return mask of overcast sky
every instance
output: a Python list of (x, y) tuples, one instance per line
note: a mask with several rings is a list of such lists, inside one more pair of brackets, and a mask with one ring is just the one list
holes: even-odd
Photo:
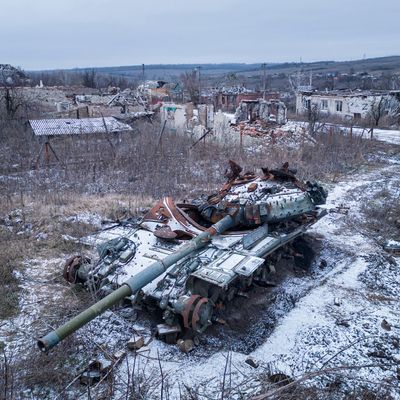
[(344, 60), (400, 54), (400, 0), (180, 0), (0, 0), (0, 63), (7, 63), (27, 69), (42, 69), (170, 63), (272, 62), (295, 61)]

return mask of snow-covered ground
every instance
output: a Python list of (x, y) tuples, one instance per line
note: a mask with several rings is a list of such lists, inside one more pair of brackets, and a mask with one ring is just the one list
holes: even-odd
[[(292, 306), (288, 307), (278, 299), (271, 306), (278, 320), (270, 335), (260, 338), (260, 343), (249, 353), (232, 350), (224, 338), (213, 338), (216, 344), (211, 351), (201, 346), (188, 354), (183, 353), (175, 346), (167, 345), (154, 339), (137, 352), (127, 352), (126, 358), (114, 371), (114, 398), (118, 399), (125, 395), (131, 376), (136, 383), (136, 390), (146, 391), (148, 400), (160, 398), (161, 386), (165, 392), (164, 398), (180, 399), (185, 391), (194, 390), (200, 399), (214, 398), (223, 385), (228, 394), (225, 398), (248, 398), (259, 393), (264, 383), (262, 376), (281, 371), (293, 378), (322, 369), (349, 366), (361, 368), (342, 371), (342, 385), (353, 385), (350, 379), (356, 379), (357, 384), (367, 386), (379, 382), (383, 389), (389, 387), (393, 398), (400, 399), (400, 385), (396, 365), (400, 365), (400, 316), (399, 312), (400, 286), (400, 259), (390, 258), (377, 241), (362, 229), (361, 202), (374, 197), (374, 191), (389, 187), (388, 178), (392, 183), (400, 180), (400, 158), (392, 158), (383, 166), (363, 170), (330, 186), (327, 208), (333, 210), (316, 224), (308, 233), (321, 243), (321, 249), (311, 273), (303, 277), (288, 278), (280, 288), (282, 297), (294, 299)], [(35, 260), (21, 278), (23, 287), (22, 311), (19, 316), (0, 326), (0, 339), (16, 349), (36, 346), (34, 339), (25, 333), (36, 329), (40, 319), (38, 305), (50, 296), (60, 296), (63, 290), (58, 282), (54, 287), (55, 270), (61, 265), (60, 259), (46, 263)], [(125, 343), (135, 332), (146, 336), (151, 334), (149, 322), (140, 318), (133, 324), (120, 316), (108, 311), (78, 332), (80, 338), (107, 344), (109, 351), (126, 350)], [(328, 375), (323, 378), (314, 378), (311, 383), (325, 386), (331, 382)], [(87, 390), (72, 385), (68, 390), (75, 391), (74, 399)], [(342, 204), (350, 207), (348, 214), (334, 212)], [(251, 358), (259, 365), (256, 369), (244, 361)], [(323, 269), (318, 267), (322, 259), (327, 262)], [(160, 379), (161, 370), (165, 378), (162, 383)], [(46, 291), (52, 288), (56, 288), (53, 294)]]
[[(395, 144), (400, 144), (400, 130), (378, 129), (373, 129), (373, 138), (379, 141)], [(365, 138), (370, 138), (370, 134), (367, 129), (359, 128), (353, 128), (353, 134), (361, 135)], [(284, 126), (292, 127), (298, 126), (306, 128), (308, 124), (307, 122), (295, 121), (290, 121)], [(338, 127), (339, 125), (335, 124), (331, 124), (325, 123), (323, 127), (327, 128), (331, 126), (334, 127)], [(349, 132), (350, 128), (344, 126), (340, 126), (341, 129)]]
[[(373, 129), (373, 138), (379, 141), (395, 144), (400, 144), (400, 130), (377, 129)], [(353, 134), (356, 134), (361, 135), (366, 138), (370, 138), (370, 134), (367, 130), (360, 128), (353, 128)], [(345, 130), (349, 130), (349, 128), (343, 127), (341, 127)]]
[[(224, 374), (229, 375), (232, 399), (241, 394), (248, 396), (253, 395), (260, 390), (259, 377), (263, 371), (280, 371), (292, 377), (296, 377), (323, 369), (341, 366), (370, 366), (351, 372), (359, 384), (371, 382), (385, 382), (389, 386), (400, 389), (395, 363), (400, 363), (399, 341), (400, 329), (400, 316), (398, 311), (400, 290), (399, 258), (394, 266), (377, 243), (353, 225), (354, 217), (359, 218), (360, 200), (367, 195), (370, 182), (381, 183), (384, 188), (387, 176), (393, 173), (394, 179), (400, 180), (399, 162), (388, 166), (379, 171), (366, 171), (339, 182), (331, 189), (327, 203), (328, 208), (337, 207), (343, 203), (350, 207), (349, 215), (333, 212), (318, 222), (309, 232), (323, 241), (322, 254), (328, 265), (328, 271), (301, 280), (297, 278), (287, 280), (284, 284), (284, 289), (287, 293), (300, 291), (303, 296), (292, 309), (282, 317), (270, 336), (265, 338), (265, 342), (249, 354), (232, 351), (223, 351), (202, 357), (201, 351), (187, 355), (155, 340), (141, 352), (146, 359), (145, 374), (156, 374), (159, 370), (158, 357), (162, 358), (162, 369), (169, 378), (170, 398), (179, 398), (183, 386), (194, 388), (206, 398), (221, 387)], [(255, 359), (260, 366), (256, 369), (244, 362), (249, 356)], [(354, 195), (355, 189), (365, 188), (361, 197)], [(126, 376), (127, 370), (124, 366), (118, 371), (121, 377)], [(399, 392), (391, 391), (394, 398), (400, 398)], [(391, 367), (383, 366), (391, 363)]]
[(390, 130), (378, 129), (374, 129), (374, 133), (373, 134), (375, 139), (386, 142), (396, 144), (400, 144), (400, 131), (398, 130)]

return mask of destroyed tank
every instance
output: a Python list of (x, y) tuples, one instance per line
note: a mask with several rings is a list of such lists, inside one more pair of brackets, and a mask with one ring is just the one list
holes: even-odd
[(168, 342), (173, 342), (185, 332), (202, 333), (219, 318), (220, 310), (237, 295), (249, 289), (254, 282), (262, 284), (268, 281), (274, 256), (279, 249), (290, 244), (326, 213), (325, 207), (319, 207), (326, 202), (327, 193), (319, 184), (299, 181), (286, 162), (281, 169), (262, 168), (259, 177), (254, 173), (242, 173), (242, 168), (231, 160), (225, 175), (227, 181), (218, 192), (208, 196), (203, 196), (189, 203), (175, 204), (172, 198), (168, 197), (158, 202), (142, 219), (135, 222), (126, 221), (81, 241), (98, 249), (98, 260), (92, 261), (86, 256), (76, 256), (68, 260), (64, 268), (64, 278), (70, 283), (82, 285), (91, 291), (96, 291), (102, 299), (60, 327), (38, 340), (39, 349), (46, 351), (112, 306), (123, 302), (132, 306), (138, 303), (161, 309), (163, 320), (157, 327), (157, 335)]

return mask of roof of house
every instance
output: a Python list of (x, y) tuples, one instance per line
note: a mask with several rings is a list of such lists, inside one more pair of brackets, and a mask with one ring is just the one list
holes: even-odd
[(133, 130), (129, 125), (117, 120), (113, 117), (106, 117), (102, 118), (67, 119), (54, 119), (32, 120), (29, 121), (35, 135), (38, 136), (46, 136), (69, 135), (83, 134), (106, 133), (113, 133), (125, 131), (131, 131)]

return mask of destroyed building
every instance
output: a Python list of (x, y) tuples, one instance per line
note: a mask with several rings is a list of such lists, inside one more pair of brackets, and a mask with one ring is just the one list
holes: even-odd
[(216, 110), (220, 110), (224, 112), (230, 112), (234, 113), (242, 100), (255, 100), (260, 97), (260, 93), (251, 90), (241, 86), (236, 86), (232, 87), (223, 87), (217, 90), (214, 95), (212, 101)]
[(158, 103), (171, 101), (180, 103), (184, 102), (184, 91), (181, 82), (169, 82), (162, 80), (148, 80), (138, 86), (136, 93), (136, 95), (141, 97), (147, 100), (148, 104), (153, 105), (160, 104)]
[(296, 115), (306, 115), (311, 109), (315, 109), (322, 116), (338, 117), (338, 118), (357, 121), (368, 118), (375, 112), (379, 112), (383, 115), (395, 115), (399, 113), (400, 107), (400, 91), (396, 90), (390, 91), (375, 91), (347, 90), (343, 91), (338, 90), (334, 91), (299, 91), (296, 95)]
[(162, 101), (166, 101), (170, 100), (170, 86), (167, 81), (158, 80), (156, 81), (147, 81), (142, 84), (138, 86), (138, 93), (143, 96), (147, 98), (150, 104), (156, 104)]
[(236, 122), (247, 122), (251, 124), (257, 121), (268, 122), (274, 122), (280, 125), (284, 125), (287, 121), (287, 110), (285, 105), (283, 102), (276, 100), (271, 100), (269, 101), (261, 99), (255, 100), (242, 100), (239, 105), (237, 109), (235, 114)]
[(180, 133), (184, 133), (188, 131), (196, 131), (201, 135), (205, 129), (212, 129), (214, 122), (214, 106), (211, 104), (201, 104), (194, 108), (193, 103), (181, 104), (167, 102), (162, 104), (160, 111), (160, 116), (161, 122), (166, 128)]
[(28, 99), (34, 99), (46, 113), (46, 117), (69, 118), (86, 118), (90, 117), (135, 116), (135, 118), (142, 113), (148, 114), (148, 102), (146, 98), (139, 95), (137, 91), (130, 89), (126, 89), (121, 92), (119, 88), (111, 87), (104, 89), (95, 89), (76, 86), (66, 87), (62, 86), (58, 87), (52, 87), (38, 86), (36, 87), (27, 87), (23, 88), (23, 94)]
[(200, 140), (210, 140), (225, 143), (249, 144), (253, 139), (259, 140), (259, 138), (276, 143), (284, 141), (288, 145), (287, 140), (290, 136), (291, 142), (296, 142), (299, 138), (300, 132), (291, 128), (286, 129), (281, 127), (287, 123), (287, 112), (285, 104), (279, 100), (242, 100), (235, 114), (223, 112), (221, 110), (215, 111), (214, 104), (200, 104), (195, 108), (193, 103), (177, 104), (169, 102), (163, 103), (160, 109), (160, 117), (163, 131), (166, 130), (192, 136), (195, 144)]

